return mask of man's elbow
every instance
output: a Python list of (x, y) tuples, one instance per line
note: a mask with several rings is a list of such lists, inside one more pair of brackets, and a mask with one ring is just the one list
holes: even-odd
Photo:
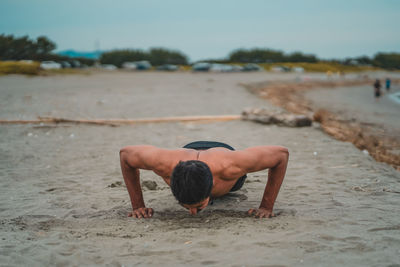
[(287, 162), (289, 158), (289, 152), (288, 148), (284, 147), (280, 147), (279, 149), (280, 153), (281, 161)]
[(120, 151), (119, 156), (120, 154), (120, 160), (121, 164), (128, 166), (132, 168), (136, 168), (139, 166), (141, 166), (139, 152), (139, 148), (138, 150), (137, 146), (126, 146), (128, 147), (123, 147)]
[(121, 162), (122, 161), (126, 161), (126, 160), (128, 156), (132, 151), (132, 148), (128, 146), (126, 147), (121, 148), (119, 154)]

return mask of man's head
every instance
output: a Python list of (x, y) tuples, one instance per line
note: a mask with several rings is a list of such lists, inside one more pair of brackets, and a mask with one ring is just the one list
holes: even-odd
[(176, 166), (173, 171), (171, 179), (171, 189), (173, 194), (179, 203), (190, 210), (194, 208), (202, 209), (207, 205), (213, 184), (213, 177), (208, 165), (201, 161), (195, 160), (189, 161), (180, 161)]

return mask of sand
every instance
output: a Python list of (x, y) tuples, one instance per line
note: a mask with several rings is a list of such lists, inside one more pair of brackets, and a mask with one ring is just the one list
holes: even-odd
[(327, 90), (322, 89), (318, 90), (313, 90), (306, 93), (306, 97), (311, 100), (313, 105), (317, 108), (323, 108), (328, 109), (348, 120), (357, 120), (372, 124), (378, 124), (387, 132), (385, 133), (390, 135), (392, 131), (400, 131), (400, 119), (399, 115), (400, 107), (400, 103), (394, 102), (390, 95), (400, 92), (400, 85), (393, 85), (389, 92), (382, 88), (383, 96), (376, 102), (372, 85), (366, 85), (364, 86), (344, 87)]
[(375, 80), (370, 78), (366, 75), (361, 75), (350, 78), (346, 77), (336, 77), (336, 79), (323, 80), (319, 78), (309, 79), (299, 79), (295, 81), (279, 81), (244, 85), (249, 91), (291, 112), (304, 115), (314, 119), (326, 133), (341, 141), (351, 142), (358, 148), (370, 154), (375, 160), (389, 164), (400, 172), (400, 121), (397, 115), (399, 107), (397, 95), (400, 93), (397, 87), (400, 82), (399, 73), (380, 73), (381, 77), (392, 77), (394, 86), (391, 91), (386, 93), (382, 99), (375, 100), (370, 86)]
[[(396, 266), (400, 261), (400, 174), (387, 164), (379, 163), (349, 143), (338, 141), (327, 135), (317, 125), (306, 128), (289, 128), (263, 125), (247, 121), (232, 121), (211, 123), (163, 123), (116, 127), (80, 125), (0, 125), (0, 263), (4, 266), (82, 265), (139, 266), (149, 265), (296, 266)], [(192, 115), (225, 115), (239, 114), (246, 107), (278, 108), (248, 92), (239, 84), (305, 78), (324, 79), (318, 74), (309, 75), (254, 73), (226, 74), (200, 73), (117, 73), (40, 77), (6, 76), (0, 78), (0, 119), (33, 119), (40, 115), (73, 118), (131, 118)], [(154, 218), (147, 220), (137, 220), (127, 217), (130, 205), (119, 167), (118, 150), (125, 145), (148, 144), (169, 148), (180, 147), (193, 140), (209, 140), (224, 141), (238, 149), (259, 145), (282, 145), (289, 148), (290, 158), (287, 174), (275, 206), (276, 217), (271, 219), (257, 219), (245, 216), (245, 210), (258, 206), (266, 183), (266, 171), (251, 174), (241, 190), (216, 201), (195, 217), (176, 203), (167, 185), (151, 171), (141, 171), (142, 181), (154, 181), (158, 187), (143, 188), (146, 205), (155, 209)]]

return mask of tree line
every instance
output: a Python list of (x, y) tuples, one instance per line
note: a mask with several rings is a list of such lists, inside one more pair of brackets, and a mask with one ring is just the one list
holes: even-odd
[(1, 34), (0, 37), (0, 58), (3, 60), (15, 60), (30, 59), (34, 60), (39, 59), (44, 56), (50, 53), (56, 48), (56, 44), (43, 36), (38, 37), (36, 40), (32, 40), (25, 36), (19, 38), (15, 38), (11, 35), (5, 35)]
[(59, 62), (64, 61), (79, 60), (80, 64), (85, 64), (90, 66), (94, 64), (94, 60), (89, 59), (85, 58), (76, 58), (72, 59), (66, 56), (58, 55), (52, 52), (56, 49), (56, 44), (44, 36), (40, 36), (35, 39), (31, 39), (27, 36), (17, 37), (10, 35), (0, 34), (0, 60), (6, 61), (9, 60), (23, 60), (46, 61), (50, 60)]
[[(27, 60), (46, 61), (44, 60), (62, 61), (79, 60), (82, 64), (93, 65), (95, 60), (84, 58), (71, 58), (53, 53), (56, 48), (56, 44), (45, 36), (41, 36), (35, 39), (31, 39), (27, 36), (17, 37), (10, 35), (0, 34), (0, 60)], [(124, 62), (139, 61), (145, 60), (156, 66), (167, 64), (185, 65), (189, 64), (187, 56), (179, 51), (162, 48), (153, 48), (147, 51), (136, 49), (119, 49), (103, 53), (99, 60), (103, 64), (112, 64), (120, 68)], [(287, 53), (277, 50), (262, 48), (256, 48), (252, 49), (238, 49), (231, 52), (226, 59), (208, 60), (208, 62), (231, 63), (260, 63), (309, 62), (311, 63), (316, 62), (325, 61), (312, 54), (306, 54), (301, 52)], [(400, 53), (386, 53), (380, 52), (371, 57), (365, 56), (350, 58), (343, 60), (327, 60), (347, 65), (369, 65), (386, 69), (400, 69)]]
[(307, 62), (311, 63), (325, 61), (335, 62), (346, 65), (369, 65), (386, 69), (400, 69), (400, 53), (386, 53), (380, 52), (371, 57), (364, 56), (351, 58), (347, 58), (344, 60), (322, 60), (311, 54), (305, 54), (300, 52), (296, 52), (289, 54), (285, 54), (284, 52), (276, 50), (255, 48), (256, 49), (239, 49), (230, 53), (226, 62), (256, 63), (273, 63), (296, 62)]
[[(354, 58), (354, 60), (360, 64), (366, 64), (386, 69), (400, 69), (400, 53), (386, 53), (378, 52), (373, 58), (369, 58), (365, 56), (356, 58)], [(346, 64), (351, 64), (351, 63), (353, 59), (347, 59), (346, 58), (345, 63)]]
[(124, 62), (142, 61), (143, 60), (149, 61), (152, 65), (157, 66), (165, 64), (186, 65), (188, 64), (188, 60), (187, 56), (178, 51), (170, 50), (162, 48), (153, 48), (148, 51), (131, 49), (117, 50), (112, 51), (103, 53), (100, 58), (100, 62), (103, 64), (112, 64), (120, 68)]
[(234, 51), (229, 54), (228, 59), (229, 62), (252, 63), (265, 63), (286, 62), (315, 62), (319, 61), (315, 55), (309, 54), (304, 54), (300, 52), (295, 52), (291, 54), (286, 54), (282, 51), (269, 49), (256, 48), (254, 49), (248, 49), (250, 50), (243, 49), (239, 49)]

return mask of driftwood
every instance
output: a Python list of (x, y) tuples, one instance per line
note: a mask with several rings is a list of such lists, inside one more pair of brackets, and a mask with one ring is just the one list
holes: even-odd
[(257, 122), (264, 124), (275, 124), (280, 126), (295, 127), (303, 127), (312, 125), (312, 120), (306, 116), (302, 115), (298, 115), (284, 112), (272, 112), (265, 109), (247, 109), (242, 112), (242, 118), (245, 120), (249, 120)]
[(241, 115), (218, 115), (216, 116), (191, 116), (169, 117), (148, 118), (132, 119), (69, 119), (65, 118), (45, 117), (40, 117), (36, 120), (0, 120), (0, 124), (45, 124), (58, 124), (63, 123), (82, 124), (105, 125), (113, 126), (124, 125), (128, 125), (146, 123), (178, 122), (188, 122), (207, 121), (205, 122), (224, 121), (237, 120), (241, 119)]

